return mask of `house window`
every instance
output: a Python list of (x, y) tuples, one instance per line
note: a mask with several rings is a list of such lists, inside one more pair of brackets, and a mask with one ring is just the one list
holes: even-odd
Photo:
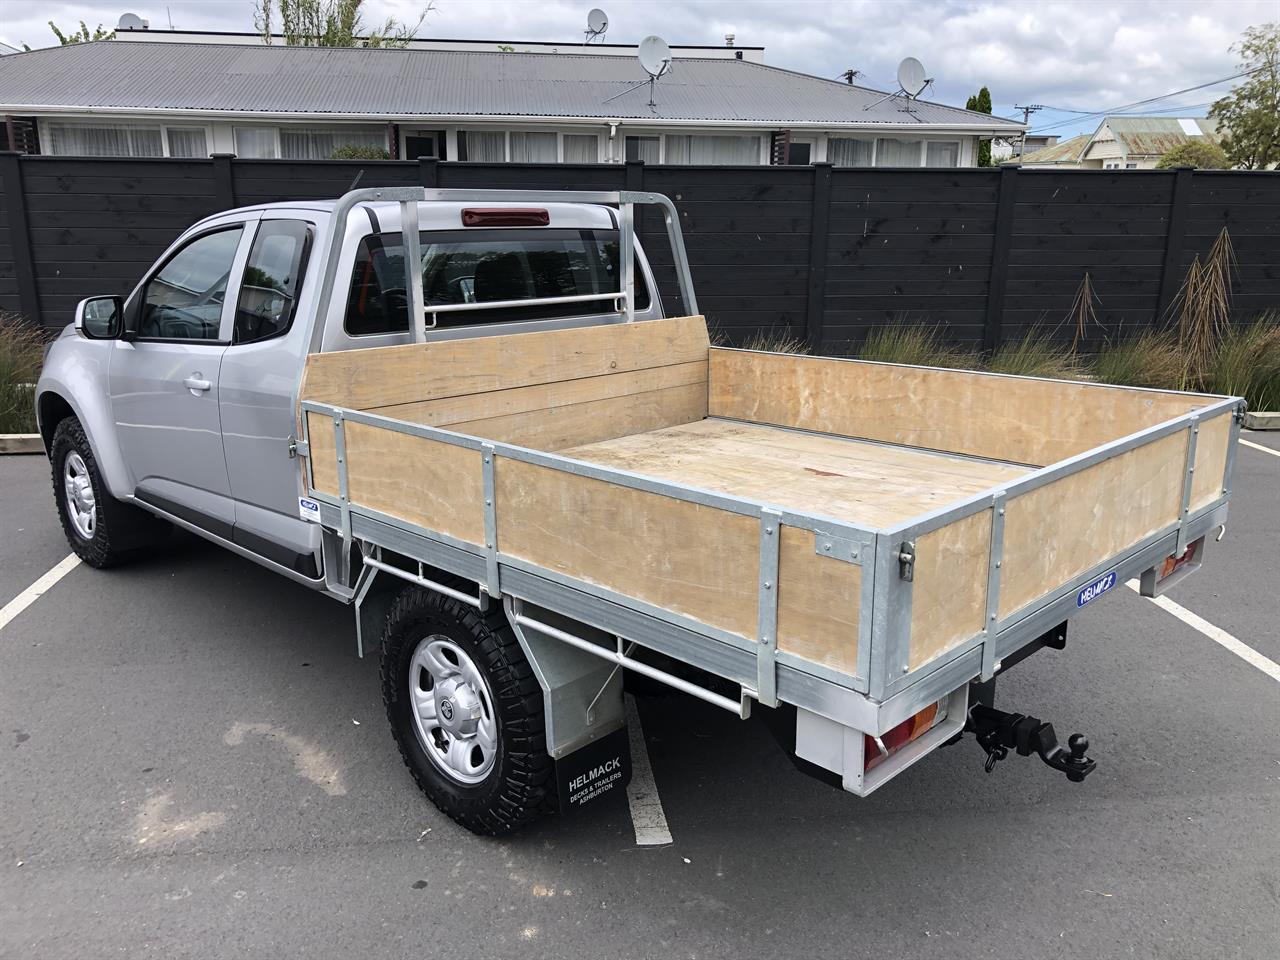
[(555, 132), (534, 132), (512, 131), (509, 135), (510, 161), (516, 163), (555, 163), (558, 159), (558, 138)]
[(506, 134), (502, 131), (459, 131), (458, 136), (460, 159), (475, 162), (504, 162), (506, 158)]
[(563, 160), (567, 163), (595, 163), (599, 161), (599, 138), (595, 135), (563, 134)]
[(209, 155), (205, 128), (182, 128), (168, 127), (166, 131), (168, 146), (168, 153), (169, 157), (194, 158), (203, 158)]
[(874, 154), (874, 141), (851, 138), (829, 138), (828, 143), (828, 159), (834, 166), (843, 167), (868, 167), (873, 166)]
[(666, 164), (760, 165), (761, 160), (760, 136), (706, 135), (666, 135)]
[(626, 136), (625, 141), (625, 159), (629, 161), (638, 160), (652, 164), (660, 163), (660, 138), (656, 136)]
[(1135, 162), (1126, 162), (1124, 166), (1125, 169), (1137, 169), (1139, 165)]
[(49, 133), (50, 153), (57, 155), (81, 156), (164, 157), (164, 140), (160, 126), (148, 126), (63, 123), (50, 123), (47, 128)]
[(913, 140), (893, 138), (878, 138), (876, 145), (875, 167), (920, 167), (922, 144), (921, 140)]
[(151, 125), (125, 122), (115, 123), (69, 121), (71, 122), (49, 122), (45, 129), (48, 135), (48, 152), (55, 155), (74, 156), (158, 157), (208, 157), (207, 134), (205, 127), (171, 127), (159, 124)]
[(955, 141), (930, 141), (926, 143), (925, 167), (942, 167), (953, 168), (959, 166), (959, 155), (960, 143)]
[(319, 159), (330, 159), (337, 149), (348, 146), (368, 147), (385, 150), (387, 146), (386, 131), (380, 128), (349, 129), (333, 128), (327, 129), (301, 128), (284, 126), (279, 129), (279, 154), (282, 158), (310, 160)]
[(235, 153), (238, 157), (255, 159), (268, 158), (278, 158), (280, 154), (279, 132), (276, 128), (266, 127), (237, 127), (234, 132)]

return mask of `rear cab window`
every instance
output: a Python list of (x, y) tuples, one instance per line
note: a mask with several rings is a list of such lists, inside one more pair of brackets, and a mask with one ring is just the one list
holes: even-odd
[[(561, 229), (469, 229), (456, 231), (424, 231), (420, 236), (424, 298), (428, 313), (433, 306), (521, 300), (615, 292), (620, 288), (617, 230)], [(350, 282), (344, 328), (349, 337), (405, 332), (410, 327), (401, 235), (395, 232), (365, 236), (358, 249)], [(544, 304), (440, 313), (436, 318), (437, 328), (579, 316), (613, 311), (609, 301), (595, 303)], [(636, 311), (648, 309), (651, 298), (637, 261), (635, 271)]]

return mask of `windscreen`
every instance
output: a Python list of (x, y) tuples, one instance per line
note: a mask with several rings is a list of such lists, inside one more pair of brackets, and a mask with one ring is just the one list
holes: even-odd
[[(620, 288), (618, 232), (570, 229), (470, 229), (457, 231), (431, 231), (420, 234), (423, 288), (426, 307), (455, 304), (475, 304), (615, 292)], [(345, 321), (346, 333), (355, 336), (408, 331), (409, 315), (401, 235), (395, 232), (367, 236), (359, 247), (352, 275)], [(468, 310), (437, 314), (437, 328), (612, 313), (614, 305), (609, 301)], [(647, 309), (650, 298), (636, 264), (636, 310)]]

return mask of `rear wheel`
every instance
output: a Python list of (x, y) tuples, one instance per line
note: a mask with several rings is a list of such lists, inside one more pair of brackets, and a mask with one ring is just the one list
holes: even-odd
[(421, 789), (445, 813), (475, 834), (494, 835), (512, 832), (549, 809), (553, 764), (546, 751), (542, 691), (501, 609), (495, 606), (486, 615), (451, 598), (410, 587), (401, 594), (389, 612), (383, 640), (382, 677), (384, 703), (402, 757)]
[(60, 422), (55, 430), (50, 449), (53, 492), (65, 535), (72, 549), (85, 563), (98, 568), (105, 568), (120, 562), (139, 547), (158, 541), (170, 530), (169, 525), (137, 508), (111, 497), (100, 475), (92, 449), (78, 420), (69, 416)]

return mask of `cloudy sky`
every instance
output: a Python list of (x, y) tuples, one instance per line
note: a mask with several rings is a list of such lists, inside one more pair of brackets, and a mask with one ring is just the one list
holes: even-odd
[[(767, 63), (831, 78), (850, 68), (861, 71), (868, 86), (890, 88), (898, 61), (909, 54), (922, 60), (935, 85), (928, 98), (959, 105), (983, 83), (991, 89), (997, 115), (1015, 116), (1014, 104), (1043, 104), (1048, 108), (1032, 117), (1032, 128), (1068, 135), (1094, 129), (1096, 119), (1067, 111), (1104, 111), (1231, 76), (1238, 71), (1229, 48), (1247, 26), (1280, 19), (1280, 0), (871, 0), (596, 0), (610, 16), (609, 42), (633, 43), (652, 33), (676, 44), (723, 44), (725, 33), (734, 33), (740, 46), (765, 46)], [(52, 19), (66, 30), (82, 20), (111, 27), (126, 10), (148, 19), (153, 27), (195, 30), (252, 31), (252, 0), (63, 0), (0, 0), (0, 39), (12, 45), (47, 46), (55, 42), (46, 22)], [(437, 0), (419, 36), (497, 40), (579, 41), (591, 0)], [(1138, 107), (1128, 112), (1164, 110), (1165, 115), (1201, 115), (1230, 85), (1215, 86)], [(416, 22), (423, 0), (365, 0), (365, 22), (372, 25), (389, 16)]]

